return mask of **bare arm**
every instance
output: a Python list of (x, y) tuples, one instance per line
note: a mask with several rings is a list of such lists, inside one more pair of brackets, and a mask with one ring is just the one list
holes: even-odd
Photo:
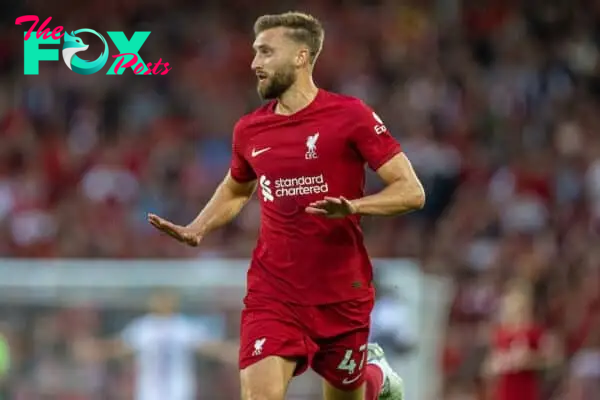
[(115, 339), (111, 339), (101, 342), (101, 346), (99, 350), (108, 358), (118, 359), (132, 355), (135, 352), (131, 348), (124, 343), (123, 340), (117, 338)]
[(247, 183), (239, 183), (232, 178), (229, 171), (225, 178), (218, 187), (210, 200), (199, 214), (187, 227), (191, 229), (199, 235), (203, 236), (212, 231), (226, 224), (236, 217), (253, 194), (256, 188), (256, 181), (252, 181)]
[(496, 351), (489, 352), (484, 361), (482, 367), (482, 371), (483, 375), (487, 377), (491, 377), (496, 376), (503, 373), (508, 369), (510, 362), (510, 358), (508, 354), (503, 353)]
[(486, 372), (491, 375), (496, 375), (501, 374), (507, 371), (542, 370), (555, 367), (562, 362), (561, 350), (558, 343), (554, 337), (548, 335), (544, 335), (541, 340), (540, 349), (532, 349), (525, 345), (514, 348), (507, 352), (492, 351), (488, 357), (485, 367)]
[(377, 171), (380, 178), (386, 183), (386, 187), (378, 193), (358, 199), (350, 200), (350, 203), (353, 209), (353, 213), (363, 215), (396, 215), (409, 212), (423, 208), (425, 201), (425, 193), (422, 185), (415, 173), (413, 168), (410, 162), (404, 153), (400, 153), (381, 166)]
[(74, 350), (77, 357), (82, 360), (89, 360), (102, 361), (110, 359), (119, 359), (127, 357), (134, 353), (133, 349), (126, 345), (124, 341), (119, 338), (103, 339), (88, 338), (84, 339), (76, 340), (74, 344)]
[(148, 219), (151, 224), (158, 229), (178, 240), (192, 246), (197, 246), (205, 235), (214, 230), (224, 225), (237, 216), (243, 207), (252, 195), (256, 187), (256, 180), (245, 183), (238, 182), (233, 179), (229, 171), (225, 178), (217, 188), (212, 197), (203, 209), (193, 221), (186, 226), (179, 226), (153, 214), (148, 214)]
[(331, 218), (341, 218), (351, 214), (388, 216), (401, 214), (420, 209), (425, 205), (425, 195), (424, 190), (412, 167), (411, 163), (404, 154), (399, 153), (380, 167), (377, 172), (381, 179), (386, 183), (386, 187), (381, 191), (375, 194), (357, 199), (349, 200), (344, 197), (332, 197), (326, 196), (321, 200), (310, 203), (305, 211), (311, 214), (325, 216)]
[(540, 343), (540, 348), (537, 350), (530, 350), (524, 358), (523, 363), (522, 363), (525, 369), (540, 370), (553, 368), (561, 364), (563, 359), (561, 346), (559, 341), (555, 336), (548, 334), (542, 336)]
[(196, 350), (199, 355), (207, 357), (222, 362), (226, 364), (237, 365), (239, 354), (238, 349), (238, 345), (231, 342), (212, 341), (210, 342), (204, 342), (199, 345)]

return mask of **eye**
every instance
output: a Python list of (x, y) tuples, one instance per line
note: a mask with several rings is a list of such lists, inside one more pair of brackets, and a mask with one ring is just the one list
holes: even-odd
[(255, 48), (255, 54), (257, 54), (261, 56), (269, 56), (273, 54), (273, 49), (268, 46), (264, 45), (260, 45)]

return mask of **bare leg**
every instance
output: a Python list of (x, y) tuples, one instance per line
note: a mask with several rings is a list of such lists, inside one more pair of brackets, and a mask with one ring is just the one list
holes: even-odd
[(241, 396), (242, 400), (284, 400), (286, 392), (296, 366), (296, 361), (276, 356), (269, 356), (247, 367), (240, 372), (241, 386)]
[(365, 400), (365, 385), (350, 391), (343, 391), (333, 386), (324, 380), (323, 383), (323, 394), (324, 400)]

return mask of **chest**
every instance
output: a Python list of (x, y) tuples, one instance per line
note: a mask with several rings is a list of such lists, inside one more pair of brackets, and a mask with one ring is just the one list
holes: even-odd
[(257, 129), (249, 138), (245, 147), (245, 156), (253, 170), (259, 175), (264, 174), (282, 177), (322, 173), (339, 168), (341, 164), (352, 158), (352, 153), (347, 133), (347, 127), (340, 123), (320, 124), (316, 122), (305, 122), (303, 123), (283, 123), (267, 128)]
[(177, 324), (147, 324), (144, 328), (140, 330), (138, 337), (139, 346), (145, 349), (164, 348), (168, 347), (169, 348), (178, 347), (182, 344), (184, 337), (182, 330)]
[(513, 331), (509, 332), (503, 331), (498, 332), (496, 340), (496, 344), (499, 350), (509, 350), (513, 348), (520, 347), (530, 348), (528, 349), (535, 350), (538, 346), (538, 339), (535, 331), (531, 330), (526, 330), (522, 331)]

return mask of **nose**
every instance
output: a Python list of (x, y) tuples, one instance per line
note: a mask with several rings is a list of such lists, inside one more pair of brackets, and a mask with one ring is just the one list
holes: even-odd
[(251, 65), (251, 68), (254, 72), (262, 66), (262, 63), (260, 62), (258, 54), (253, 58)]

